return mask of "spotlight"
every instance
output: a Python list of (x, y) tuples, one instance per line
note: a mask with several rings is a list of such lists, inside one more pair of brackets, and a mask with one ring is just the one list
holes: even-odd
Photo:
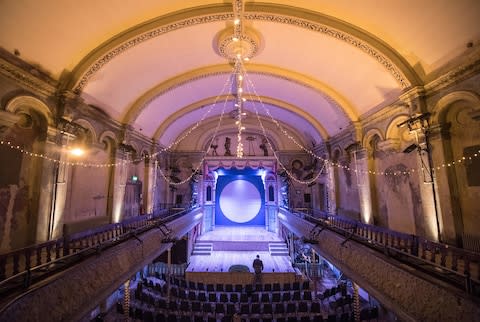
[(407, 154), (412, 152), (418, 148), (418, 145), (414, 143), (405, 148), (402, 152)]
[(86, 152), (81, 148), (77, 147), (70, 149), (70, 154), (74, 156), (81, 156)]

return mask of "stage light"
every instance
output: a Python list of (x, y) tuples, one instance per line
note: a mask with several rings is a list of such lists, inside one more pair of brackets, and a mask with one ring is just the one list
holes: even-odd
[(405, 148), (402, 152), (407, 154), (412, 152), (418, 148), (418, 145), (414, 143)]
[(82, 156), (85, 152), (82, 148), (78, 147), (75, 147), (70, 150), (70, 154), (77, 157)]

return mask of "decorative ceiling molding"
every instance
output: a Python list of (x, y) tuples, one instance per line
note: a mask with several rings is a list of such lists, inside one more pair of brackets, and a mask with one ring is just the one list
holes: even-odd
[(48, 83), (32, 75), (32, 72), (28, 72), (0, 58), (0, 73), (22, 87), (25, 87), (31, 90), (34, 90), (35, 93), (40, 93), (46, 96), (52, 96), (56, 94), (57, 89), (55, 84)]
[[(286, 24), (322, 33), (353, 46), (361, 50), (372, 57), (386, 69), (396, 80), (402, 88), (407, 88), (413, 85), (421, 84), (419, 77), (407, 62), (392, 48), (374, 36), (347, 23), (319, 13), (299, 8), (273, 4), (249, 3), (246, 7), (245, 19), (250, 20), (267, 21)], [(76, 66), (72, 74), (72, 78), (66, 87), (71, 88), (78, 94), (84, 89), (90, 78), (112, 59), (129, 49), (148, 40), (158, 37), (166, 33), (183, 28), (206, 23), (231, 20), (233, 15), (230, 11), (231, 7), (223, 4), (195, 8), (166, 15), (132, 28), (110, 39), (95, 49)]]
[(257, 20), (273, 22), (291, 25), (318, 32), (345, 42), (361, 50), (373, 58), (385, 68), (395, 79), (400, 86), (405, 89), (411, 86), (410, 80), (409, 82), (404, 73), (387, 57), (366, 42), (347, 33), (340, 30), (337, 30), (328, 26), (293, 17), (288, 17), (271, 14), (257, 14), (254, 13), (245, 15), (246, 19), (253, 20)]
[[(357, 121), (359, 117), (353, 105), (343, 96), (327, 85), (317, 80), (308, 77), (302, 74), (291, 71), (258, 64), (249, 64), (247, 75), (256, 74), (264, 75), (280, 79), (300, 85), (311, 89), (317, 92), (334, 107), (341, 111), (352, 122)], [(133, 124), (135, 120), (147, 106), (160, 96), (190, 82), (205, 78), (224, 74), (228, 76), (232, 73), (232, 68), (228, 65), (216, 65), (203, 68), (197, 69), (168, 80), (156, 86), (143, 95), (129, 108), (122, 121), (125, 124)]]

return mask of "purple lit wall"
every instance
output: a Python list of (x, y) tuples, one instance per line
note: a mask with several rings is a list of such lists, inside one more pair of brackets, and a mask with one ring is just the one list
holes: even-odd
[(215, 225), (265, 225), (264, 205), (265, 201), (264, 185), (259, 171), (250, 169), (238, 170), (235, 169), (229, 170), (220, 169), (216, 171), (218, 175), (215, 200), (216, 201), (215, 212)]

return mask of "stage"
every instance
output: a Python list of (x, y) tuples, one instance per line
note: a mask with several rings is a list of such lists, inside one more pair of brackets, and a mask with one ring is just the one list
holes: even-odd
[(252, 282), (253, 276), (252, 262), (258, 254), (264, 265), (263, 283), (281, 282), (279, 283), (292, 282), (301, 279), (298, 272), (293, 269), (286, 245), (276, 234), (268, 231), (262, 226), (216, 226), (214, 230), (207, 232), (198, 238), (194, 249), (189, 259), (189, 264), (186, 270), (186, 278), (191, 281), (209, 283), (247, 284)]

